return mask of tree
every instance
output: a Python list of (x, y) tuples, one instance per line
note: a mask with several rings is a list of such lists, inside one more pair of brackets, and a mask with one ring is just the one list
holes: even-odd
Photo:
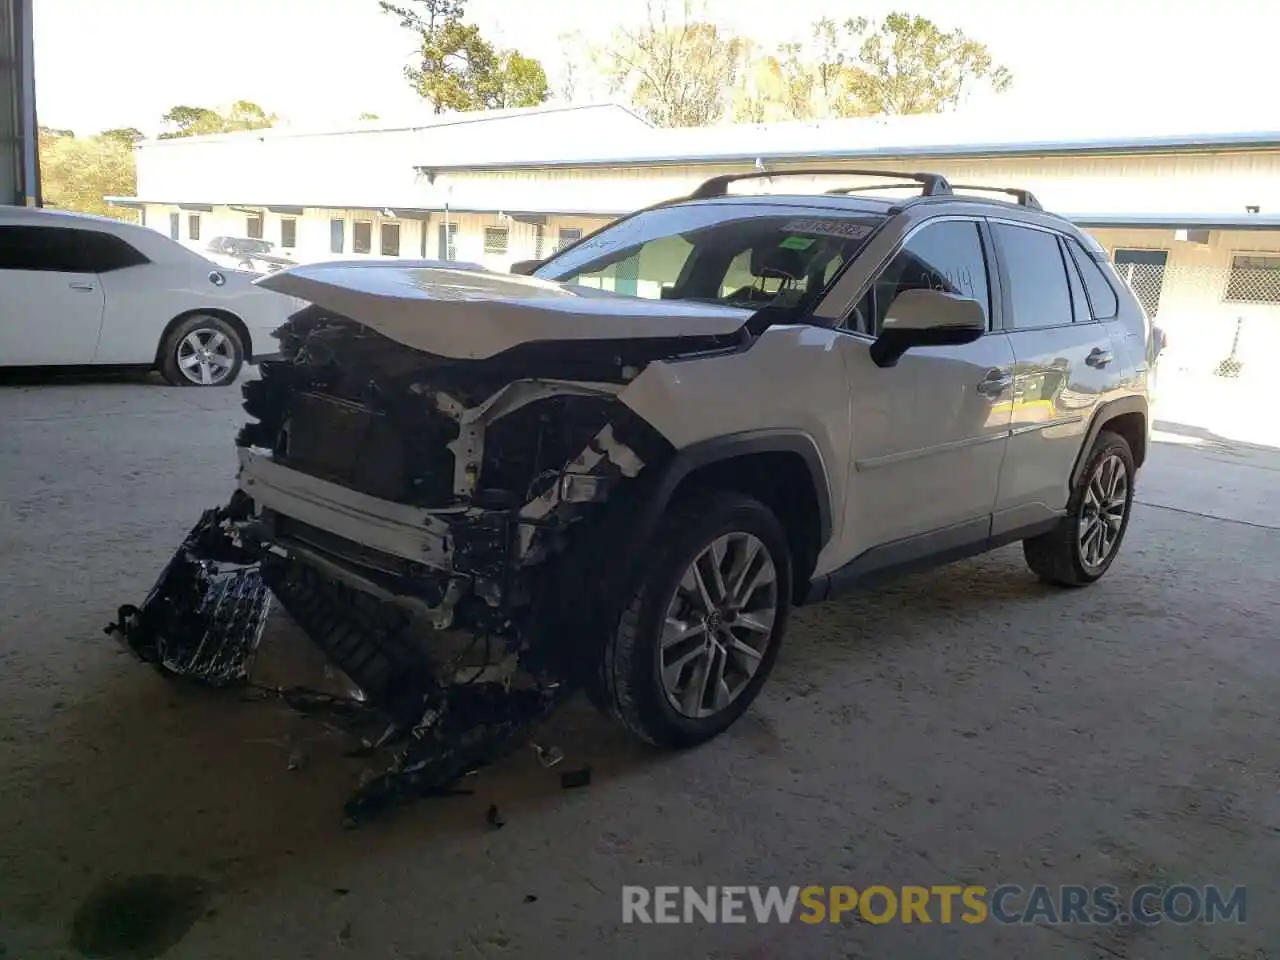
[(273, 127), (278, 121), (276, 114), (269, 114), (259, 105), (250, 101), (240, 100), (233, 103), (225, 114), (209, 108), (184, 105), (174, 106), (161, 117), (162, 121), (176, 128), (159, 134), (159, 139), (170, 139), (193, 136), (252, 130)]
[(103, 131), (99, 135), (100, 138), (115, 140), (124, 144), (131, 146), (145, 139), (145, 135), (141, 131), (136, 128), (128, 127), (130, 128), (115, 128)]
[(50, 207), (132, 220), (134, 212), (108, 206), (103, 197), (108, 196), (133, 196), (136, 192), (136, 173), (133, 143), (117, 136), (112, 131), (90, 138), (78, 138), (66, 131), (42, 131), (39, 137), (39, 146), (42, 188), (45, 204)]
[(605, 50), (613, 93), (625, 92), (634, 107), (656, 125), (668, 127), (704, 126), (721, 120), (728, 109), (748, 46), (742, 39), (722, 33), (716, 25), (692, 18), (692, 4), (685, 0), (678, 15), (673, 16), (665, 3), (649, 3), (647, 23), (638, 28), (618, 28)]
[(465, 0), (415, 0), (421, 10), (399, 6), (385, 0), (379, 0), (382, 11), (399, 16), (401, 25), (417, 34), (419, 39), (418, 65), (405, 67), (405, 76), (413, 88), (432, 105), (436, 113), (531, 106), (545, 102), (551, 96), (545, 70), (539, 62), (514, 50), (498, 49), (483, 37), (477, 25), (464, 23)]
[(1009, 89), (1013, 78), (1008, 69), (995, 63), (987, 47), (958, 29), (945, 32), (934, 22), (924, 17), (896, 11), (879, 23), (862, 20), (846, 22), (845, 30), (851, 41), (859, 43), (842, 74), (844, 95), (834, 103), (839, 115), (939, 113), (959, 106), (970, 87), (983, 83), (996, 93)]
[(380, 119), (378, 114), (370, 112), (362, 112), (357, 119), (360, 121), (376, 121)]

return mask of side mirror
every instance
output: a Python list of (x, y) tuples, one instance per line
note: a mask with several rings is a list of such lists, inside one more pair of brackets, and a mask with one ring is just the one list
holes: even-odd
[(530, 275), (545, 263), (544, 259), (527, 259), (529, 260), (516, 261), (510, 265), (509, 272), (516, 275)]
[(889, 306), (880, 335), (871, 347), (870, 354), (873, 361), (882, 368), (895, 366), (903, 354), (913, 347), (959, 345), (975, 342), (987, 331), (987, 320), (982, 306), (975, 300), (931, 289), (912, 289), (900, 293)]

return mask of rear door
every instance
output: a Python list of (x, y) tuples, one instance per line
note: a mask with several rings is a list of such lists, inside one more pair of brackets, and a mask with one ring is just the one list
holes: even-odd
[(70, 365), (91, 363), (95, 357), (103, 315), (104, 295), (98, 277), (87, 264), (79, 230), (55, 226), (22, 225), (0, 225), (0, 365)]
[(1001, 475), (993, 534), (998, 535), (1050, 519), (1067, 504), (1070, 476), (1095, 409), (1122, 369), (1106, 324), (1095, 320), (1066, 237), (1031, 224), (993, 221), (991, 225), (999, 254), (1004, 304), (1003, 318), (1015, 359), (1009, 442)]

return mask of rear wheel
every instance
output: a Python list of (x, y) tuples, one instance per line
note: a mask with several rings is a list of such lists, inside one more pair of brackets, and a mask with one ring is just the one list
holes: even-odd
[(1043, 581), (1064, 586), (1082, 586), (1095, 582), (1107, 571), (1117, 555), (1128, 525), (1133, 499), (1136, 468), (1129, 443), (1120, 435), (1104, 430), (1099, 434), (1084, 470), (1069, 499), (1067, 514), (1051, 532), (1023, 541), (1025, 559), (1028, 565)]
[(223, 318), (211, 315), (194, 315), (181, 322), (170, 332), (161, 348), (161, 372), (170, 383), (181, 386), (222, 386), (234, 382), (244, 362), (244, 345), (234, 327)]
[(651, 743), (671, 747), (691, 746), (718, 735), (739, 718), (759, 693), (776, 660), (789, 617), (792, 582), (791, 558), (785, 534), (777, 518), (763, 504), (740, 494), (723, 492), (689, 501), (673, 510), (660, 525), (640, 568), (645, 572), (605, 649), (606, 700), (612, 712), (635, 734)]

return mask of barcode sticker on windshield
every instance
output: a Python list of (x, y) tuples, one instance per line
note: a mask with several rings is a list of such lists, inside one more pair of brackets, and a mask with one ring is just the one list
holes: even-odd
[(794, 220), (786, 223), (781, 230), (788, 233), (804, 233), (837, 237), (856, 240), (864, 238), (872, 231), (868, 225), (848, 221), (832, 220)]

